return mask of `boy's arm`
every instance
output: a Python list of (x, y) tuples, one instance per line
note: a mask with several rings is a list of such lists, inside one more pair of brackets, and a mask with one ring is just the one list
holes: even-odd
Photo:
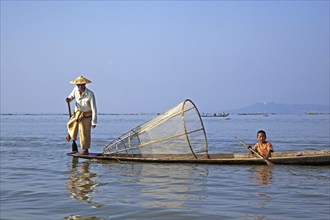
[(273, 149), (272, 145), (273, 144), (269, 143), (268, 152), (266, 156), (265, 155), (265, 159), (269, 159), (267, 158), (271, 157), (271, 153), (274, 152)]
[(249, 151), (252, 156), (254, 154), (253, 151), (249, 150), (253, 148), (249, 145), (247, 144), (246, 144), (245, 145), (245, 146)]
[(247, 149), (251, 148), (251, 146), (247, 144), (244, 144)]
[(270, 149), (265, 157), (264, 155), (264, 159), (268, 160), (266, 159), (268, 159), (268, 156), (269, 158), (271, 154), (271, 150)]

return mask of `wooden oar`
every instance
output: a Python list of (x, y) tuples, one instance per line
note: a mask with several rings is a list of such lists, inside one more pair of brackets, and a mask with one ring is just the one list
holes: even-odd
[(235, 136), (236, 139), (246, 147), (253, 153), (257, 155), (258, 157), (262, 159), (269, 165), (274, 165), (274, 164), (270, 162), (270, 161), (266, 159), (262, 156), (250, 146), (239, 138)]
[[(73, 141), (72, 144), (72, 152), (78, 152), (78, 148), (76, 143), (75, 140), (71, 140)], [(68, 108), (69, 114), (70, 120), (72, 116), (71, 112), (71, 109), (70, 102), (66, 102), (68, 103)]]

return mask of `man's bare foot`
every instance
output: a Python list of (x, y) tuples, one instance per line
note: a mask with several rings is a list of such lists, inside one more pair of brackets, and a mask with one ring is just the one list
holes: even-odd
[(69, 134), (69, 132), (66, 136), (65, 140), (68, 142), (72, 139), (71, 138)]
[(88, 150), (84, 150), (78, 153), (81, 155), (89, 155), (89, 151)]
[(68, 152), (67, 155), (77, 154), (79, 152), (75, 151), (70, 151), (72, 152)]

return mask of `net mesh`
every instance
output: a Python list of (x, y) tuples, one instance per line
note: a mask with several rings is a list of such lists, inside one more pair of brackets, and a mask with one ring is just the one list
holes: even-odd
[(103, 149), (103, 154), (128, 156), (135, 157), (172, 158), (193, 159), (207, 157), (208, 153), (208, 144), (205, 131), (198, 109), (192, 101), (187, 99), (181, 103), (162, 113), (142, 124), (132, 129), (111, 142)]

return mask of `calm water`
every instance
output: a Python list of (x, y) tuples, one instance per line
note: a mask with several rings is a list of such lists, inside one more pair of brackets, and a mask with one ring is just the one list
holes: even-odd
[[(177, 164), (167, 164), (89, 161), (82, 159), (77, 160), (66, 156), (71, 147), (65, 140), (67, 115), (1, 115), (1, 184), (0, 219), (157, 219), (319, 219), (330, 220), (330, 167), (290, 166), (240, 166)], [(256, 130), (265, 129), (276, 151), (315, 149), (329, 149), (329, 115), (293, 115), (245, 116), (232, 115), (230, 121), (219, 118), (203, 118), (209, 141), (210, 153), (246, 152), (245, 148), (235, 140), (233, 136), (238, 136), (250, 144), (255, 143)], [(152, 115), (116, 115), (100, 115), (99, 126), (93, 130), (92, 152), (101, 152), (104, 146), (114, 138), (149, 119)]]

